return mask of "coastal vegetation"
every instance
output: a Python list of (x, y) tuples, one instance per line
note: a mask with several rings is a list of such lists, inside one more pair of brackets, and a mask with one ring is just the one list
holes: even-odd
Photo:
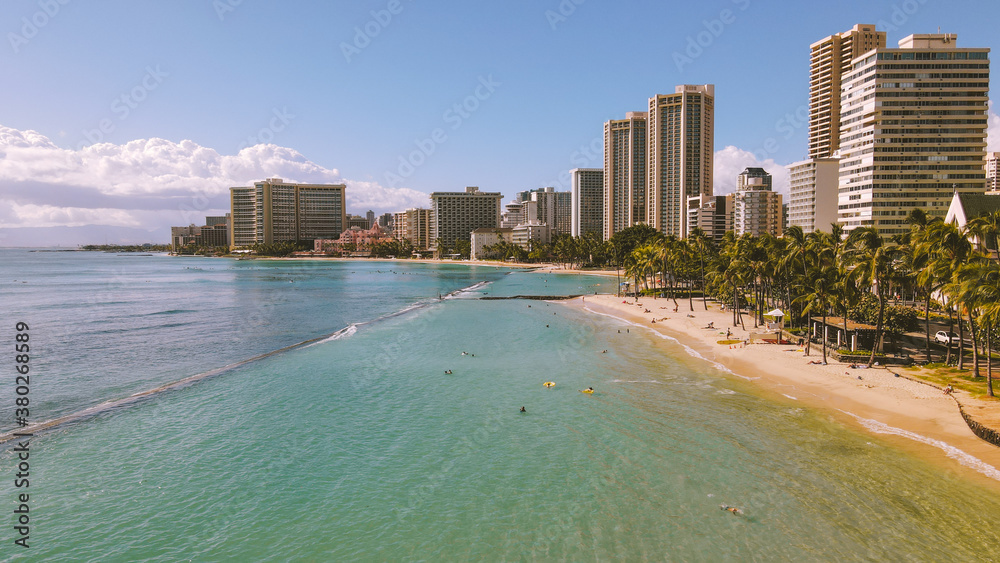
[[(958, 332), (958, 342), (968, 343), (972, 354), (972, 378), (985, 378), (987, 396), (993, 397), (994, 346), (1000, 324), (1000, 265), (995, 248), (1000, 228), (1000, 213), (974, 219), (963, 229), (917, 210), (908, 217), (909, 232), (887, 240), (871, 227), (856, 228), (847, 235), (835, 224), (829, 234), (821, 231), (806, 233), (798, 226), (789, 227), (782, 237), (726, 234), (717, 245), (697, 229), (685, 240), (649, 232), (646, 226), (631, 227), (608, 242), (615, 267), (621, 266), (633, 292), (652, 290), (677, 302), (678, 293), (687, 296), (689, 310), (695, 310), (693, 294), (710, 295), (732, 309), (734, 325), (764, 324), (766, 313), (774, 307), (784, 310), (792, 327), (807, 327), (810, 318), (827, 323), (827, 317), (837, 317), (847, 333), (847, 320), (874, 326), (873, 344), (867, 352), (869, 365), (874, 362), (884, 336), (893, 341), (906, 332), (924, 329), (926, 360), (942, 359), (964, 371), (966, 354), (954, 349), (950, 340), (942, 358), (936, 357), (931, 345), (930, 319), (933, 310)], [(749, 319), (744, 320), (742, 310), (748, 310)], [(826, 355), (826, 341), (822, 338), (824, 359)]]
[(80, 247), (80, 250), (89, 251), (97, 251), (123, 253), (128, 252), (165, 252), (170, 251), (170, 245), (145, 244), (127, 245), (121, 245), (106, 244), (102, 245), (85, 245)]

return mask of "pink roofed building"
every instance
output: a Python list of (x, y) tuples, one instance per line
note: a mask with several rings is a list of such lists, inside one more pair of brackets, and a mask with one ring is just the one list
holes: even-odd
[(338, 239), (318, 239), (314, 241), (314, 252), (320, 252), (328, 254), (368, 255), (372, 246), (380, 242), (391, 239), (391, 235), (387, 234), (380, 226), (376, 225), (369, 229), (363, 229), (356, 226), (344, 231)]

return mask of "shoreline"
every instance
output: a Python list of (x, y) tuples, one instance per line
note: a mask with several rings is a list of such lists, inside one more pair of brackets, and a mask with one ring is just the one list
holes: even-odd
[[(622, 270), (586, 270), (566, 268), (558, 264), (548, 263), (529, 263), (507, 262), (488, 260), (459, 260), (428, 258), (381, 258), (326, 256), (316, 255), (318, 256), (298, 256), (276, 257), (267, 256), (250, 258), (249, 260), (299, 261), (314, 261), (370, 262), (445, 264), (475, 266), (481, 266), (532, 270), (539, 273), (589, 275), (616, 277), (624, 274)], [(226, 258), (236, 260), (241, 258), (230, 255), (225, 256), (195, 256), (202, 258)], [(167, 253), (169, 257), (191, 256)]]
[[(732, 331), (732, 340), (746, 341), (752, 331), (752, 321), (746, 330), (732, 326), (732, 313), (720, 310), (717, 302), (709, 301), (707, 312), (697, 299), (691, 312), (685, 300), (678, 300), (678, 312), (674, 313), (673, 299), (642, 297), (640, 308), (633, 299), (604, 294), (564, 301), (565, 305), (593, 315), (610, 316), (648, 329), (690, 348), (692, 361), (713, 363), (723, 367), (755, 389), (762, 391), (775, 400), (807, 406), (830, 415), (839, 422), (863, 432), (874, 434), (900, 448), (952, 472), (970, 476), (1000, 491), (1000, 448), (976, 436), (963, 417), (959, 400), (926, 383), (900, 376), (885, 368), (851, 369), (848, 364), (828, 359), (828, 365), (809, 364), (810, 361), (822, 361), (822, 351), (813, 344), (809, 358), (795, 345), (761, 344), (718, 344), (726, 338), (726, 328)], [(705, 328), (709, 322), (714, 323), (714, 329)]]

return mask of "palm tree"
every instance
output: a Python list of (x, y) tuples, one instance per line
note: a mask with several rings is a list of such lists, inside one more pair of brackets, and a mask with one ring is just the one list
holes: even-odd
[(992, 261), (983, 264), (975, 265), (975, 271), (964, 273), (976, 281), (982, 307), (982, 311), (980, 317), (981, 323), (985, 328), (987, 335), (986, 351), (987, 355), (987, 396), (994, 397), (993, 383), (992, 379), (993, 366), (992, 337), (995, 333), (996, 328), (1000, 325), (1000, 265)]
[(711, 248), (712, 242), (700, 227), (694, 227), (689, 236), (692, 250), (698, 255), (699, 262), (704, 310), (708, 311), (707, 300), (707, 290), (705, 268), (705, 263), (706, 255), (710, 252)]
[(879, 305), (876, 328), (876, 336), (873, 343), (868, 364), (873, 365), (875, 356), (883, 335), (885, 306), (886, 302), (887, 282), (893, 271), (893, 250), (886, 245), (875, 227), (859, 227), (852, 231), (848, 238), (847, 258), (852, 267), (849, 275), (860, 285), (869, 288), (875, 293)]
[(803, 312), (808, 315), (815, 313), (822, 313), (824, 332), (822, 336), (822, 347), (823, 363), (827, 364), (826, 335), (827, 317), (830, 310), (837, 303), (836, 280), (836, 272), (830, 265), (825, 268), (815, 268), (811, 274), (808, 284), (809, 292), (798, 297), (797, 301), (804, 305)]
[[(932, 271), (931, 275), (937, 283), (946, 299), (950, 323), (949, 332), (954, 328), (954, 311), (959, 311), (958, 327), (959, 333), (958, 368), (964, 370), (964, 325), (961, 318), (962, 304), (953, 290), (959, 288), (953, 284), (955, 272), (968, 261), (972, 248), (967, 236), (954, 224), (941, 222), (930, 223), (927, 228), (927, 243), (932, 245), (931, 267)], [(951, 342), (949, 338), (946, 360), (949, 364), (951, 357)]]

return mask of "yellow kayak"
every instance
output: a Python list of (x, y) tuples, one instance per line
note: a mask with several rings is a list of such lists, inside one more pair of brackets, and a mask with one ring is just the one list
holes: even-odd
[(583, 393), (588, 394), (593, 394), (595, 390), (591, 389), (585, 389), (580, 391)]
[(544, 388), (545, 387), (549, 387), (550, 388), (555, 386), (555, 383), (551, 381), (550, 381), (543, 383)]

